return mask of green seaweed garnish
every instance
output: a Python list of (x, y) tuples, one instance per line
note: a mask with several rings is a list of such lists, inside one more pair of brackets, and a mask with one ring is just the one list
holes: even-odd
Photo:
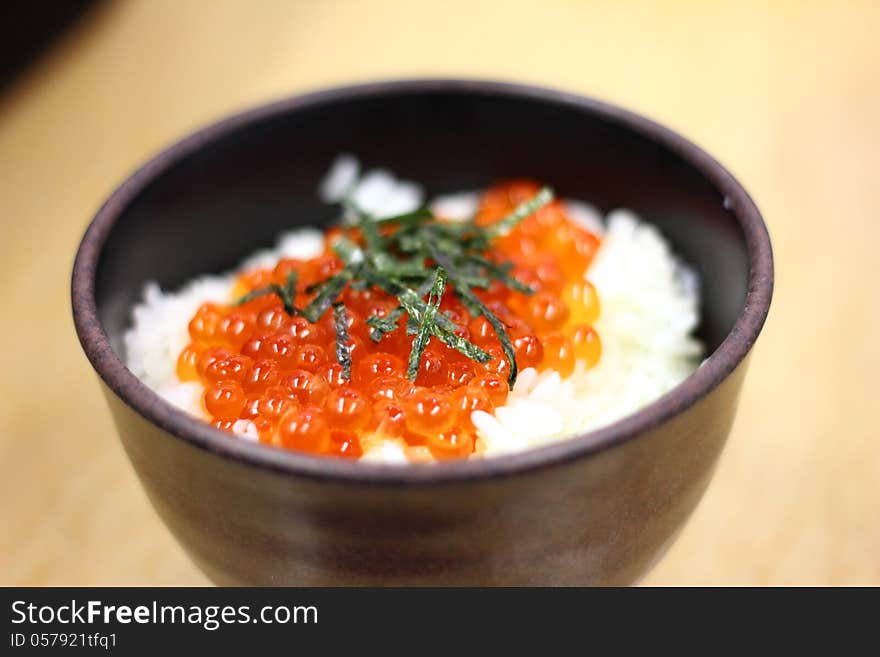
[(272, 284), (246, 294), (237, 300), (234, 305), (239, 306), (244, 304), (256, 298), (270, 294), (275, 294), (279, 296), (282, 302), (285, 311), (288, 315), (292, 316), (298, 312), (295, 306), (294, 302), (296, 294), (297, 272), (293, 269), (288, 275), (285, 286), (280, 286), (276, 284)]
[(494, 261), (485, 255), (492, 240), (507, 234), (521, 222), (553, 199), (553, 191), (545, 186), (532, 198), (518, 205), (511, 213), (489, 226), (478, 226), (472, 221), (440, 222), (427, 207), (395, 216), (376, 217), (361, 209), (349, 197), (343, 200), (345, 234), (332, 247), (344, 264), (342, 271), (305, 289), (316, 296), (302, 309), (295, 308), (296, 276), (292, 273), (285, 286), (271, 285), (251, 292), (237, 300), (237, 306), (266, 294), (278, 294), (289, 315), (298, 314), (315, 323), (332, 307), (336, 332), (336, 355), (346, 378), (350, 377), (351, 357), (347, 327), (347, 311), (339, 297), (347, 285), (363, 288), (375, 287), (396, 298), (399, 305), (385, 316), (373, 315), (366, 319), (372, 340), (379, 343), (386, 334), (398, 329), (400, 319), (406, 315), (406, 332), (415, 336), (408, 360), (407, 376), (415, 381), (424, 351), (430, 339), (434, 338), (479, 363), (489, 362), (492, 355), (460, 335), (460, 327), (439, 308), (448, 284), (472, 314), (484, 316), (494, 329), (510, 366), (509, 384), (512, 388), (517, 376), (514, 348), (503, 322), (474, 293), (474, 289), (488, 289), (494, 280), (523, 294), (531, 294), (533, 289), (510, 274), (512, 263)]
[(413, 342), (407, 366), (407, 375), (412, 381), (416, 379), (423, 353), (436, 325), (436, 320), (446, 283), (446, 271), (442, 268), (436, 268), (431, 289), (428, 296), (427, 306), (420, 318), (415, 340)]
[(336, 302), (333, 304), (334, 316), (334, 325), (336, 336), (335, 350), (337, 361), (341, 365), (343, 372), (343, 378), (349, 382), (351, 378), (351, 351), (349, 343), (350, 339), (348, 331), (348, 317), (345, 305), (341, 302)]

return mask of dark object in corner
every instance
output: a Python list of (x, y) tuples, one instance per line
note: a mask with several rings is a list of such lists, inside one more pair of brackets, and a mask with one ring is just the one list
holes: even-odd
[(31, 0), (7, 0), (0, 5), (0, 91), (4, 88), (42, 52), (75, 23), (91, 6), (99, 4), (94, 0), (35, 1)]

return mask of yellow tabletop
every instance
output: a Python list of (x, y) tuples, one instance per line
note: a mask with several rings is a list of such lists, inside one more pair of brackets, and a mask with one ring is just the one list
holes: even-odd
[(753, 358), (734, 431), (709, 491), (676, 545), (645, 580), (645, 584), (880, 584), (880, 434), (876, 427), (880, 362), (880, 284), (877, 277), (880, 222), (877, 210), (880, 139), (880, 4), (873, 2), (705, 2), (467, 1), (444, 3), (377, 1), (287, 1), (233, 2), (135, 0), (101, 5), (0, 97), (0, 245), (3, 353), (0, 374), (0, 584), (206, 584), (154, 514), (121, 450), (94, 376), (75, 339), (68, 302), (68, 278), (77, 241), (100, 202), (139, 162), (193, 128), (241, 108), (288, 94), (342, 82), (415, 75), (462, 75), (527, 81), (588, 93), (640, 111), (679, 130), (713, 153), (743, 181), (765, 214), (774, 241), (778, 275), (774, 308)]

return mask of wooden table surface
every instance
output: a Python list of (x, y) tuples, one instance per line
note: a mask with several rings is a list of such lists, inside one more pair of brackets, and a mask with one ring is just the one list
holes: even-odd
[(299, 91), (342, 82), (412, 75), (464, 75), (530, 81), (592, 94), (640, 111), (688, 135), (726, 163), (752, 193), (771, 227), (777, 261), (777, 290), (770, 318), (753, 357), (735, 428), (709, 491), (676, 545), (646, 579), (646, 584), (880, 584), (880, 433), (876, 428), (880, 357), (880, 295), (876, 279), (880, 225), (878, 206), (880, 135), (880, 4), (873, 2), (632, 3), (568, 1), (414, 3), (410, 2), (233, 2), (134, 0), (100, 6), (0, 97), (0, 249), (4, 350), (0, 373), (0, 584), (174, 585), (206, 583), (153, 513), (118, 443), (97, 382), (74, 337), (68, 302), (69, 273), (78, 239), (104, 196), (140, 162), (187, 131), (241, 108)]

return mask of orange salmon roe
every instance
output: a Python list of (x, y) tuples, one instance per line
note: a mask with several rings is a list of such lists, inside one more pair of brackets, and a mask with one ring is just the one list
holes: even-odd
[[(351, 377), (348, 381), (336, 360), (333, 312), (327, 312), (317, 323), (288, 315), (278, 294), (263, 294), (239, 306), (205, 303), (189, 322), (190, 342), (178, 356), (176, 371), (180, 381), (200, 381), (205, 388), (203, 403), (215, 426), (229, 432), (239, 418), (255, 423), (261, 442), (288, 449), (354, 459), (363, 455), (362, 438), (370, 433), (400, 439), (408, 445), (429, 450), (435, 459), (465, 458), (475, 451), (476, 431), (469, 417), (475, 409), (491, 413), (507, 400), (510, 367), (491, 323), (483, 316), (472, 316), (448, 287), (439, 307), (460, 327), (457, 333), (487, 351), (493, 358), (481, 365), (432, 338), (425, 350), (415, 382), (406, 379), (406, 369), (413, 338), (405, 333), (405, 317), (377, 343), (370, 338), (367, 320), (372, 315), (384, 316), (397, 306), (397, 300), (378, 288), (358, 289), (346, 285), (339, 297), (346, 306), (351, 353)], [(490, 256), (498, 262), (512, 262), (511, 274), (534, 290), (533, 295), (515, 291), (495, 279), (487, 290), (475, 289), (475, 294), (505, 325), (515, 351), (518, 368), (552, 369), (568, 377), (579, 361), (592, 368), (601, 358), (601, 341), (593, 326), (601, 310), (596, 289), (584, 277), (599, 244), (599, 238), (570, 220), (558, 199), (546, 205), (493, 243)], [(274, 267), (249, 271), (238, 278), (234, 287), (235, 298), (271, 284), (284, 285), (292, 271), (297, 275), (294, 304), (301, 309), (315, 296), (306, 289), (340, 271), (343, 265), (330, 247), (343, 233), (334, 227), (325, 233), (325, 253), (310, 260), (281, 259)], [(489, 226), (535, 195), (541, 186), (530, 180), (516, 180), (493, 186), (482, 195), (476, 224)]]

